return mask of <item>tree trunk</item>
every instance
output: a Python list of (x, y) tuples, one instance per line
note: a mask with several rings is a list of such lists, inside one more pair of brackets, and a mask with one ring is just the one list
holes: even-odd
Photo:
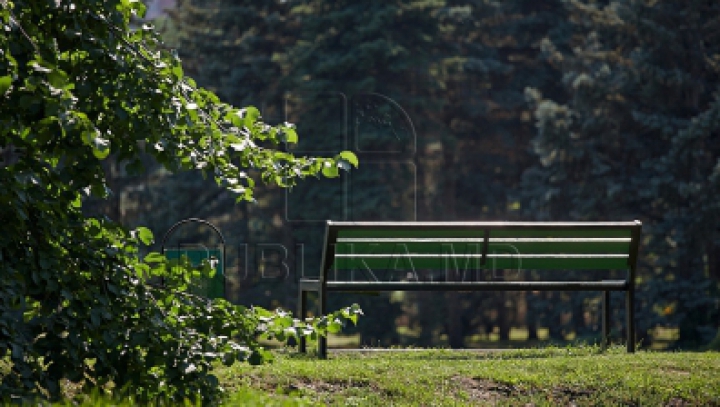
[(498, 300), (497, 305), (498, 315), (499, 341), (507, 341), (510, 339), (509, 335), (511, 326), (510, 319), (510, 307), (508, 306), (509, 296), (509, 292), (498, 292)]
[(528, 292), (526, 295), (527, 300), (526, 315), (526, 324), (528, 332), (528, 340), (538, 340), (538, 322), (539, 314), (536, 309), (535, 303), (538, 294), (534, 292)]
[(460, 296), (461, 293), (455, 292), (447, 292), (445, 296), (447, 307), (447, 315), (448, 317), (446, 327), (448, 337), (449, 345), (452, 349), (465, 348), (464, 339), (464, 332), (462, 320), (463, 309), (461, 305)]
[(708, 262), (708, 267), (709, 277), (715, 280), (720, 280), (720, 245), (712, 242), (712, 238), (707, 245), (707, 250), (706, 250)]

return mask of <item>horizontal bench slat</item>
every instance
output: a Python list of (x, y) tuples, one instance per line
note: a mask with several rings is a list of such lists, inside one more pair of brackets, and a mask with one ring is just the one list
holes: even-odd
[(514, 270), (525, 269), (536, 269), (551, 270), (555, 269), (576, 270), (623, 270), (628, 268), (628, 255), (531, 255), (497, 254), (488, 253), (486, 262), (482, 265), (482, 255), (447, 255), (442, 257), (429, 255), (425, 256), (420, 254), (407, 256), (400, 255), (356, 256), (338, 254), (330, 270), (366, 270), (381, 272), (386, 269), (396, 271), (403, 270), (413, 271), (430, 269), (443, 271), (454, 270), (510, 269)]
[[(603, 239), (597, 241), (565, 240), (545, 240), (535, 239), (526, 241), (514, 239), (503, 242), (492, 241), (488, 244), (487, 253), (543, 254), (547, 253), (570, 254), (627, 254), (629, 250), (629, 239), (621, 238), (620, 239), (607, 241)], [(344, 240), (337, 243), (334, 248), (336, 254), (403, 254), (412, 253), (435, 254), (439, 255), (456, 253), (482, 253), (485, 245), (482, 241), (465, 242), (419, 241), (401, 241), (387, 242), (378, 238), (378, 242), (367, 241), (357, 242)]]
[[(373, 258), (384, 259), (409, 258), (436, 258), (440, 259), (451, 258), (461, 259), (472, 258), (480, 258), (484, 255), (475, 253), (459, 254), (450, 253), (438, 254), (408, 253), (401, 253), (379, 254), (372, 253), (364, 254), (338, 254), (334, 257), (342, 259), (369, 259)], [(497, 253), (495, 254), (488, 254), (486, 258), (509, 258), (532, 259), (550, 258), (565, 259), (625, 259), (629, 256), (626, 254), (533, 254)]]
[(610, 281), (536, 281), (532, 282), (526, 281), (507, 281), (497, 282), (493, 281), (483, 282), (416, 282), (412, 281), (396, 282), (353, 282), (327, 281), (327, 290), (332, 291), (360, 292), (365, 291), (474, 291), (535, 291), (622, 291), (627, 289), (627, 282), (623, 280), (612, 280)]
[(378, 222), (368, 221), (327, 221), (327, 227), (344, 230), (371, 229), (398, 230), (421, 229), (429, 230), (450, 229), (458, 230), (469, 229), (496, 229), (511, 230), (520, 229), (524, 230), (547, 229), (565, 229), (569, 230), (582, 229), (605, 229), (610, 228), (627, 229), (637, 227), (642, 224), (638, 221), (600, 222), (589, 221), (583, 222), (551, 222), (533, 221), (525, 222), (503, 221), (456, 221), (448, 222), (426, 221), (382, 221)]
[(391, 229), (385, 228), (370, 228), (338, 230), (338, 238), (484, 238), (485, 230), (490, 230), (490, 238), (613, 238), (631, 238), (631, 232), (626, 228), (551, 228), (544, 229), (540, 228), (513, 228), (508, 230), (502, 229), (481, 228), (473, 229), (459, 227), (455, 229), (434, 228), (430, 229), (416, 228)]
[[(484, 243), (485, 238), (419, 238), (410, 237), (406, 238), (338, 238), (337, 243)], [(532, 237), (528, 238), (489, 238), (489, 243), (505, 243), (528, 242), (546, 242), (579, 243), (583, 242), (594, 243), (608, 243), (612, 242), (617, 243), (622, 242), (627, 243), (631, 242), (631, 238), (595, 238), (569, 237), (555, 237), (543, 238)]]
[(600, 228), (596, 229), (541, 229), (519, 230), (510, 229), (508, 230), (493, 230), (489, 233), (491, 238), (517, 238), (521, 237), (528, 238), (615, 238), (631, 238), (631, 231), (628, 229), (606, 228)]

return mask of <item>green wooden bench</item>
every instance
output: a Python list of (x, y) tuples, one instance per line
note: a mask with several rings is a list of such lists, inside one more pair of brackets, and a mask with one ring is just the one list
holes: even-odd
[[(306, 318), (308, 293), (318, 293), (319, 315), (326, 315), (328, 292), (434, 291), (603, 291), (602, 329), (603, 346), (608, 344), (610, 332), (610, 291), (626, 292), (626, 344), (628, 353), (635, 350), (634, 296), (637, 256), (642, 222), (341, 222), (327, 221), (321, 270), (318, 278), (300, 278), (299, 283), (299, 318)], [(513, 280), (498, 277), (498, 270), (504, 271), (544, 270), (559, 277), (543, 281)], [(580, 279), (569, 281), (560, 278), (569, 270), (583, 270), (614, 271), (613, 279), (597, 278), (598, 274), (609, 275), (603, 272), (589, 272)], [(327, 338), (319, 338), (318, 353), (323, 359), (327, 354)], [(301, 338), (298, 349), (305, 353), (306, 343)], [(485, 273), (484, 279), (466, 277)]]

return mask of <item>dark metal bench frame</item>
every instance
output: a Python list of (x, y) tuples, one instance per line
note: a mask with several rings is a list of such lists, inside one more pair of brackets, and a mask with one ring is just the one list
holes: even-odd
[[(299, 279), (298, 317), (305, 318), (307, 314), (307, 294), (312, 291), (318, 294), (319, 315), (325, 315), (327, 311), (327, 296), (329, 292), (426, 291), (603, 291), (602, 332), (603, 336), (602, 347), (609, 345), (610, 325), (610, 291), (624, 291), (626, 295), (626, 322), (627, 336), (626, 340), (627, 352), (635, 352), (635, 331), (634, 310), (635, 278), (637, 266), (637, 258), (642, 225), (640, 221), (628, 222), (432, 222), (341, 222), (327, 221), (326, 232), (320, 276), (315, 279), (303, 278)], [(336, 256), (335, 249), (340, 231), (367, 229), (390, 231), (421, 231), (428, 233), (434, 230), (452, 231), (483, 231), (484, 235), (481, 264), (485, 264), (488, 254), (489, 235), (494, 231), (542, 231), (549, 230), (556, 231), (586, 229), (628, 230), (630, 236), (627, 257), (627, 278), (620, 280), (580, 281), (476, 281), (468, 282), (438, 281), (371, 281), (367, 282), (347, 281), (332, 281), (328, 279)], [(323, 358), (327, 358), (327, 338), (321, 336), (318, 340), (318, 355)], [(305, 338), (299, 340), (299, 352), (306, 352)], [(438, 238), (437, 242), (442, 242), (442, 238)]]

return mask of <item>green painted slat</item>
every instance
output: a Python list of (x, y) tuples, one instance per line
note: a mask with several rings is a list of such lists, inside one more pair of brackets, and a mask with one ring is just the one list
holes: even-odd
[[(506, 229), (499, 229), (489, 228), (491, 238), (536, 237), (548, 237), (607, 238), (631, 237), (631, 229), (618, 227), (608, 228), (573, 228), (569, 229), (557, 228), (532, 228), (510, 227)], [(363, 228), (359, 229), (338, 230), (338, 238), (390, 238), (395, 237), (399, 238), (466, 237), (484, 238), (484, 229), (464, 230), (440, 229), (426, 229), (400, 230), (382, 229)]]
[(388, 230), (366, 229), (353, 229), (349, 230), (340, 230), (337, 237), (344, 238), (369, 238), (374, 237), (383, 238), (390, 238), (394, 237), (403, 238), (410, 238), (455, 237), (471, 237), (480, 238), (484, 237), (484, 230), (480, 229), (474, 230), (427, 230), (423, 229), (411, 230)]
[(367, 270), (371, 272), (396, 271), (439, 270), (454, 270), (458, 271), (485, 269), (532, 269), (601, 270), (628, 269), (627, 256), (607, 257), (568, 256), (564, 257), (549, 256), (533, 257), (512, 256), (508, 255), (499, 257), (489, 253), (486, 264), (482, 266), (480, 256), (473, 257), (461, 256), (453, 257), (447, 256), (443, 258), (435, 257), (405, 257), (401, 256), (385, 257), (337, 257), (331, 269), (344, 270)]
[(580, 238), (631, 238), (631, 232), (629, 229), (603, 228), (595, 229), (574, 229), (570, 230), (560, 229), (536, 229), (529, 230), (505, 229), (491, 230), (490, 234), (490, 238), (508, 238), (525, 237), (550, 238), (554, 237), (559, 238), (569, 238), (573, 237)]
[(469, 281), (415, 281), (411, 280), (399, 281), (373, 281), (369, 282), (361, 281), (329, 281), (326, 288), (331, 291), (353, 292), (400, 291), (494, 291), (498, 290), (517, 291), (521, 290), (566, 291), (604, 290), (617, 291), (627, 290), (628, 283), (624, 280), (596, 281), (499, 281), (495, 280)]
[[(547, 253), (582, 254), (625, 254), (629, 252), (629, 241), (560, 241), (517, 241), (513, 239), (503, 243), (489, 243), (488, 248), (488, 253), (542, 254)], [(450, 254), (482, 253), (483, 247), (482, 238), (476, 242), (471, 243), (451, 242), (415, 242), (411, 241), (397, 242), (363, 242), (343, 242), (336, 244), (335, 249), (336, 254), (397, 254), (401, 255), (413, 253), (430, 254), (434, 253), (439, 255)]]

